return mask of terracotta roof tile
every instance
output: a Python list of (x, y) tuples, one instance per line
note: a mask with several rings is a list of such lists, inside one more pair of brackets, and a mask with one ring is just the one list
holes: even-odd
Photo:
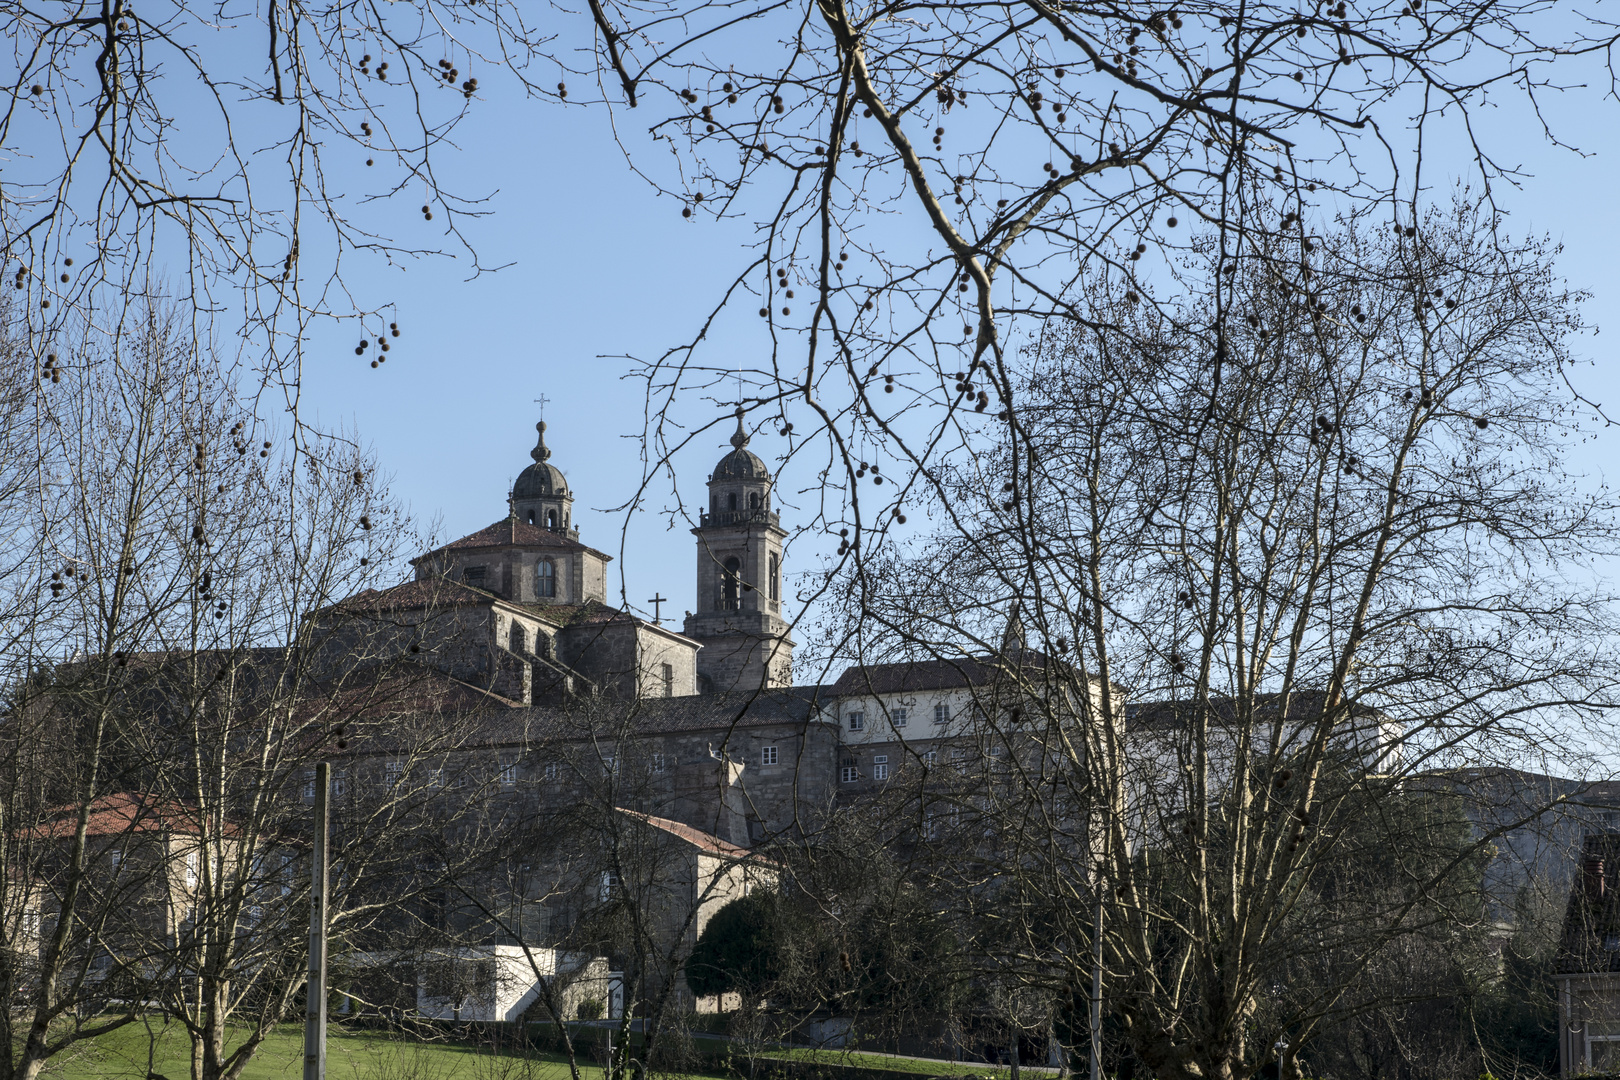
[(735, 859), (757, 858), (750, 851), (688, 825), (668, 819), (626, 809), (616, 808), (620, 813), (637, 819), (678, 838), (705, 852)]
[(935, 659), (885, 664), (858, 665), (844, 671), (831, 689), (836, 696), (849, 696), (947, 689), (989, 684), (997, 672), (996, 667), (972, 657), (951, 660)]
[[(99, 797), (91, 802), (86, 834), (93, 836), (114, 836), (135, 833), (178, 833), (194, 835), (201, 831), (201, 811), (195, 806), (170, 798), (139, 792), (124, 792)], [(47, 811), (47, 819), (32, 830), (36, 836), (51, 838), (71, 837), (76, 833), (80, 807), (66, 804)]]
[(445, 551), (511, 547), (535, 547), (574, 551), (588, 551), (607, 561), (613, 558), (563, 534), (512, 518), (506, 518), (424, 554), (417, 561)]
[(345, 613), (415, 607), (445, 607), (484, 604), (499, 599), (495, 595), (448, 578), (435, 576), (410, 581), (383, 589), (368, 589), (340, 601), (326, 610), (337, 613)]

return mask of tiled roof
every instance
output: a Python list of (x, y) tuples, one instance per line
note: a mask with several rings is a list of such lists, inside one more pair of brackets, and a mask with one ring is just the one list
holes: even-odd
[[(857, 665), (844, 671), (831, 689), (835, 695), (846, 696), (948, 689), (988, 685), (1002, 672), (1002, 662), (988, 657), (963, 657), (955, 659), (932, 659), (884, 664)], [(1030, 651), (1023, 656), (1022, 663), (1027, 669), (1038, 670), (1046, 663), (1046, 657)]]
[(567, 535), (509, 517), (429, 552), (414, 562), (442, 552), (509, 547), (535, 547), (574, 551), (588, 551), (609, 562), (612, 557), (580, 543)]
[(559, 626), (565, 627), (617, 623), (641, 625), (643, 620), (610, 605), (594, 601), (576, 605), (564, 605), (533, 603), (521, 605), (527, 610)]
[(328, 611), (342, 613), (420, 607), (444, 607), (486, 604), (498, 599), (494, 594), (472, 587), (446, 577), (433, 576), (410, 581), (384, 589), (368, 589), (347, 598), (331, 606)]
[(751, 858), (750, 851), (688, 825), (664, 818), (622, 808), (615, 808), (621, 813), (644, 822), (653, 827), (666, 832), (705, 852), (735, 859)]
[[(124, 792), (99, 797), (91, 802), (86, 835), (103, 837), (139, 833), (178, 833), (194, 835), (201, 831), (201, 813), (198, 808), (173, 799), (141, 792)], [(48, 810), (48, 819), (32, 830), (37, 837), (64, 838), (76, 835), (80, 807), (69, 805)]]

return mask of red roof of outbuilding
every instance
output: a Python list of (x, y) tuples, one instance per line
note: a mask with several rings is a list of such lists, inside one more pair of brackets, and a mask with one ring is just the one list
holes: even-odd
[[(92, 801), (87, 826), (87, 836), (110, 836), (137, 833), (169, 832), (195, 835), (201, 832), (203, 815), (199, 808), (177, 800), (141, 792), (122, 792), (99, 797)], [(35, 836), (58, 838), (73, 836), (77, 830), (80, 807), (68, 804), (48, 811), (48, 819), (33, 829)], [(234, 827), (227, 827), (227, 833), (235, 833)]]
[(708, 853), (737, 859), (758, 858), (752, 852), (688, 825), (668, 819), (618, 807), (619, 812), (642, 821), (653, 827), (666, 832)]

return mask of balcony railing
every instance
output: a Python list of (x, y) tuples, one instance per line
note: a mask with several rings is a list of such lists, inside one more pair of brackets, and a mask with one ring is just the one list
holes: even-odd
[(762, 509), (741, 509), (700, 513), (700, 527), (757, 523), (773, 525), (779, 525), (779, 517), (777, 512)]

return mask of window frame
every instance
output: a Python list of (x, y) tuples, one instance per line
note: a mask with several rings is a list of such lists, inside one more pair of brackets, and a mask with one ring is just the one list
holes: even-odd
[(536, 578), (535, 590), (536, 596), (540, 598), (553, 599), (557, 597), (557, 569), (555, 560), (550, 557), (543, 557), (537, 560), (535, 568)]
[(761, 747), (761, 758), (760, 763), (762, 767), (769, 766), (774, 766), (779, 764), (779, 754), (777, 744), (768, 744)]
[(856, 758), (852, 756), (846, 756), (841, 759), (840, 768), (840, 783), (852, 783), (860, 780), (859, 766)]
[(875, 755), (872, 764), (874, 781), (885, 781), (889, 779), (890, 773), (888, 755)]
[(865, 712), (863, 708), (862, 710), (853, 710), (845, 714), (848, 726), (848, 730), (852, 732), (859, 732), (865, 730)]
[(903, 728), (908, 726), (909, 720), (909, 707), (905, 706), (897, 706), (890, 709), (891, 725), (896, 728)]

